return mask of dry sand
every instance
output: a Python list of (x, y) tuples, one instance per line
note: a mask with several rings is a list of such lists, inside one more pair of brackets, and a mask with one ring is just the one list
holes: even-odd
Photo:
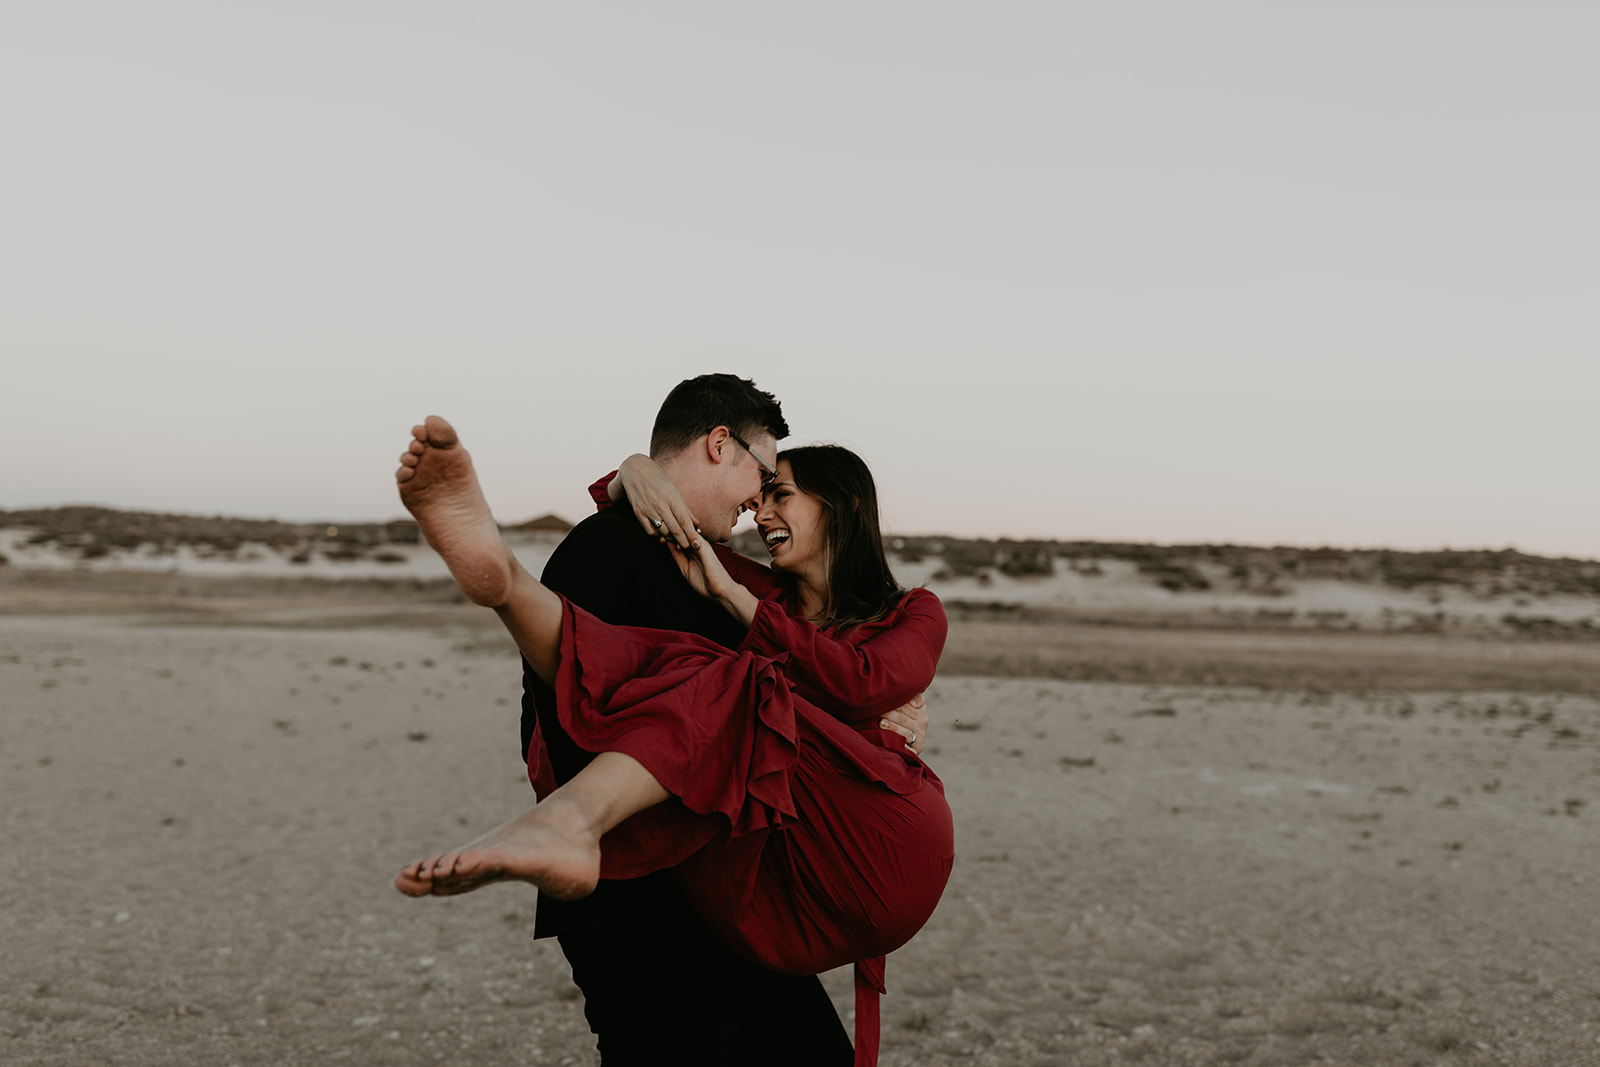
[[(932, 763), (945, 779), (958, 824), (958, 864), (944, 902), (926, 929), (889, 962), (883, 1064), (1600, 1064), (1600, 699), (1556, 692), (1411, 692), (1109, 683), (945, 675), (931, 692)], [(368, 603), (339, 615), (311, 593), (299, 610), (234, 598), (185, 611), (141, 600), (145, 614), (0, 616), (0, 798), (12, 878), (0, 919), (0, 1060), (8, 1064), (594, 1064), (598, 1058), (557, 946), (532, 940), (533, 891), (505, 885), (451, 900), (406, 900), (389, 886), (400, 863), (472, 835), (529, 800), (516, 742), (520, 676), (509, 644), (471, 611), (446, 605)], [(987, 638), (958, 624), (951, 650), (973, 662)], [(848, 973), (824, 978), (848, 1018)], [(1586, 652), (1566, 666), (1585, 678)]]

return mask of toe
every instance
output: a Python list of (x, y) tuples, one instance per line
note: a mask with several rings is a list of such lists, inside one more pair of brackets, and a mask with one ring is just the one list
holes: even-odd
[(457, 435), (450, 423), (441, 417), (434, 415), (429, 415), (425, 422), (425, 432), (428, 443), (435, 447), (446, 448), (454, 446), (458, 441)]

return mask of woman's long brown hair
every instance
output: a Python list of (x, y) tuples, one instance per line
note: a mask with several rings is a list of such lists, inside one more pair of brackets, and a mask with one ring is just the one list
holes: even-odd
[(852, 451), (839, 445), (813, 445), (784, 450), (777, 458), (788, 461), (796, 488), (821, 501), (824, 512), (829, 581), (821, 626), (849, 628), (881, 619), (893, 609), (905, 592), (891, 573), (883, 543), (875, 483), (867, 464)]

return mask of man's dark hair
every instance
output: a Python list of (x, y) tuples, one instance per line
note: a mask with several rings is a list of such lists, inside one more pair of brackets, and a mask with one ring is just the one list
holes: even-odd
[(724, 426), (747, 441), (765, 431), (780, 441), (790, 433), (779, 402), (771, 393), (758, 389), (751, 380), (724, 373), (712, 373), (682, 381), (667, 395), (658, 412), (650, 440), (650, 456), (658, 458), (677, 453), (718, 426)]

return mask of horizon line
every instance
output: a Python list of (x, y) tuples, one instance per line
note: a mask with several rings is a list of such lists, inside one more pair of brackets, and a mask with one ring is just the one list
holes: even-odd
[[(1526, 550), (1514, 544), (1465, 546), (1443, 544), (1426, 547), (1405, 548), (1381, 544), (1340, 544), (1329, 542), (1304, 543), (1227, 540), (1206, 541), (1095, 537), (988, 535), (971, 535), (932, 531), (914, 532), (884, 529), (885, 538), (941, 539), (955, 541), (1026, 544), (1092, 544), (1146, 546), (1162, 548), (1228, 548), (1303, 551), (1331, 550), (1354, 553), (1383, 552), (1416, 554), (1431, 553), (1511, 553), (1530, 557), (1600, 564), (1600, 557)], [(0, 517), (22, 512), (49, 512), (76, 509), (220, 521), (275, 523), (287, 526), (384, 526), (396, 523), (416, 524), (408, 514), (384, 519), (341, 519), (329, 518), (297, 519), (184, 511), (149, 510), (90, 503), (71, 503), (36, 507), (0, 507)], [(495, 521), (505, 530), (546, 517), (577, 525), (556, 512), (546, 512), (514, 522)]]

